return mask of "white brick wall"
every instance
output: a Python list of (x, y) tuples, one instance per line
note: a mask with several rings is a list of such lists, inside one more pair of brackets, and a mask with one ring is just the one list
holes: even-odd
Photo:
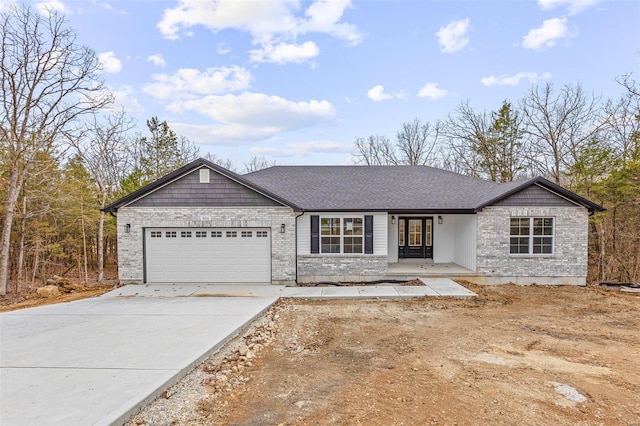
[[(587, 272), (588, 226), (588, 211), (581, 207), (488, 207), (478, 214), (477, 271), (480, 275), (495, 277), (577, 277), (581, 283)], [(554, 255), (509, 255), (510, 217), (553, 217), (555, 229)]]
[[(118, 210), (118, 260), (120, 281), (142, 283), (144, 277), (143, 262), (143, 229), (153, 227), (271, 227), (272, 283), (294, 283), (296, 273), (295, 242), (295, 214), (290, 207), (252, 207), (248, 208), (194, 207), (185, 208), (169, 207), (162, 208), (154, 207), (125, 207)], [(125, 224), (130, 224), (131, 228), (129, 233), (125, 233)], [(285, 224), (286, 233), (280, 233), (281, 224)]]

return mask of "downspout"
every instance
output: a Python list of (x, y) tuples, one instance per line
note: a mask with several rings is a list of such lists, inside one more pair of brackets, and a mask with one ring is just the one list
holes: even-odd
[(304, 215), (305, 211), (303, 209), (302, 213), (296, 216), (295, 219), (296, 228), (295, 229), (295, 242), (294, 246), (295, 252), (295, 279), (296, 287), (298, 284), (298, 265), (297, 258), (298, 254), (297, 253), (298, 241), (297, 234), (298, 224), (297, 222), (298, 218)]

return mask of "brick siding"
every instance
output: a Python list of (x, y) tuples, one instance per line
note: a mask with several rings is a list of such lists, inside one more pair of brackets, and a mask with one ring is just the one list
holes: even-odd
[[(295, 247), (295, 214), (290, 207), (259, 207), (243, 208), (201, 207), (125, 207), (118, 210), (118, 256), (120, 281), (127, 283), (142, 283), (144, 278), (143, 253), (143, 236), (144, 228), (167, 227), (211, 228), (218, 227), (266, 227), (271, 228), (272, 283), (290, 283), (295, 281), (296, 268)], [(131, 224), (130, 233), (125, 233), (125, 224)], [(281, 224), (285, 224), (286, 233), (280, 233)]]
[[(587, 272), (588, 227), (588, 211), (581, 207), (498, 207), (494, 206), (485, 208), (478, 215), (477, 272), (481, 275), (492, 277), (576, 277), (581, 283)], [(554, 255), (513, 255), (509, 253), (510, 217), (553, 217), (555, 230)]]

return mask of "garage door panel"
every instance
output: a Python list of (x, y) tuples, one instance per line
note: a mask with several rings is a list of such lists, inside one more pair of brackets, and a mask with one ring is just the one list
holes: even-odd
[(145, 262), (147, 282), (266, 282), (271, 282), (271, 251), (270, 230), (266, 228), (165, 228), (165, 229), (145, 229)]

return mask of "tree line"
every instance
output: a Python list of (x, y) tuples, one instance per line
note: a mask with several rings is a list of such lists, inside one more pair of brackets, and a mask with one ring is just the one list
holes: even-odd
[[(113, 97), (102, 80), (101, 67), (93, 50), (79, 44), (64, 17), (54, 12), (43, 14), (20, 2), (0, 12), (1, 65), (0, 84), (2, 103), (0, 110), (0, 295), (42, 283), (53, 274), (74, 274), (83, 280), (103, 281), (105, 268), (116, 263), (116, 221), (99, 210), (109, 203), (200, 156), (198, 146), (174, 132), (166, 122), (153, 117), (146, 121), (146, 131), (137, 133), (134, 119), (113, 107)], [(516, 102), (505, 101), (494, 111), (474, 111), (469, 101), (462, 102), (445, 120), (427, 124), (418, 119), (403, 124), (393, 139), (379, 135), (355, 139), (354, 159), (361, 164), (417, 164), (430, 165), (502, 183), (539, 173), (607, 207), (608, 211), (590, 219), (590, 275), (594, 280), (640, 280), (639, 222), (640, 204), (640, 92), (631, 74), (618, 79), (625, 93), (617, 100), (605, 100), (585, 92), (579, 85), (557, 88), (550, 84), (532, 87), (524, 98)], [(275, 165), (263, 157), (253, 157), (243, 168), (248, 172)], [(204, 157), (226, 168), (236, 169), (230, 161), (208, 154)]]
[[(74, 273), (84, 281), (103, 282), (105, 266), (116, 264), (116, 223), (114, 218), (99, 211), (110, 202), (149, 183), (198, 157), (200, 148), (189, 140), (176, 134), (166, 122), (153, 117), (146, 121), (146, 133), (135, 132), (136, 122), (124, 112), (113, 108), (113, 97), (103, 81), (95, 51), (76, 42), (76, 34), (62, 15), (52, 12), (44, 15), (27, 4), (19, 3), (5, 9), (0, 15), (1, 62), (0, 83), (2, 101), (0, 119), (0, 294), (41, 283), (54, 274)], [(246, 172), (271, 165), (264, 157), (255, 157), (245, 165)], [(205, 158), (228, 168), (233, 168), (232, 163), (209, 154)]]
[(357, 163), (369, 165), (428, 165), (501, 183), (537, 176), (542, 176), (604, 206), (608, 210), (590, 218), (589, 275), (591, 281), (640, 282), (640, 143), (640, 86), (630, 73), (617, 78), (622, 94), (616, 99), (606, 99), (586, 92), (580, 84), (557, 87), (551, 82), (541, 85), (532, 85), (525, 95), (517, 101), (506, 100), (493, 111), (478, 111), (473, 108), (469, 100), (463, 101), (443, 120), (431, 123), (417, 119), (403, 123), (393, 139), (382, 135), (355, 138), (354, 158)]

